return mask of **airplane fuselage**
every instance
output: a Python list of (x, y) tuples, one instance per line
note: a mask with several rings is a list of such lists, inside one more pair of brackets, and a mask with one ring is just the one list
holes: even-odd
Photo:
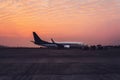
[(33, 33), (34, 39), (34, 41), (31, 41), (35, 43), (33, 44), (37, 44), (37, 45), (49, 48), (78, 48), (84, 46), (84, 44), (82, 43), (78, 43), (70, 42), (72, 43), (66, 42), (62, 43), (58, 42), (60, 43), (53, 41), (55, 40), (51, 39), (52, 41), (53, 42), (48, 42), (41, 39), (40, 38), (34, 31)]

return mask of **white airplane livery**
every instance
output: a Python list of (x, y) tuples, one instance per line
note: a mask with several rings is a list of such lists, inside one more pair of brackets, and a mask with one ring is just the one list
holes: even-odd
[(84, 44), (79, 42), (80, 43), (76, 42), (56, 42), (52, 39), (51, 38), (51, 42), (48, 42), (41, 39), (36, 33), (37, 32), (33, 32), (34, 41), (32, 41), (34, 44), (48, 48), (79, 48), (87, 45)]

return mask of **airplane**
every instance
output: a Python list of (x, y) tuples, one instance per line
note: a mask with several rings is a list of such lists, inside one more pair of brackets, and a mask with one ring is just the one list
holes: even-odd
[(42, 46), (46, 48), (80, 48), (84, 46), (86, 46), (86, 45), (80, 42), (79, 43), (77, 42), (56, 42), (52, 39), (51, 38), (51, 42), (48, 42), (43, 40), (38, 36), (36, 32), (33, 32), (34, 41), (30, 41), (37, 45)]

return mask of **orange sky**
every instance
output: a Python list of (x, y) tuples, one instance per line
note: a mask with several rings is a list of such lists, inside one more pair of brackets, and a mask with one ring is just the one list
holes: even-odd
[(8, 0), (0, 0), (0, 44), (2, 45), (15, 46), (35, 46), (29, 41), (33, 40), (32, 33), (34, 31), (35, 31), (44, 39), (48, 41), (49, 41), (51, 37), (58, 41), (71, 41), (84, 42), (90, 44), (101, 44), (106, 45), (111, 44), (113, 45), (120, 44), (120, 35), (119, 37), (120, 31), (120, 1), (118, 0), (58, 0)]

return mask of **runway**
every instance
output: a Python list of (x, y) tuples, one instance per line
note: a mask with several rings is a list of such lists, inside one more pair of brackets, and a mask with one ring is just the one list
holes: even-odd
[(86, 50), (72, 49), (63, 49), (57, 50), (59, 49), (51, 49), (25, 48), (7, 48), (5, 49), (0, 49), (0, 80), (120, 80), (120, 49), (100, 50), (90, 50), (84, 51)]

